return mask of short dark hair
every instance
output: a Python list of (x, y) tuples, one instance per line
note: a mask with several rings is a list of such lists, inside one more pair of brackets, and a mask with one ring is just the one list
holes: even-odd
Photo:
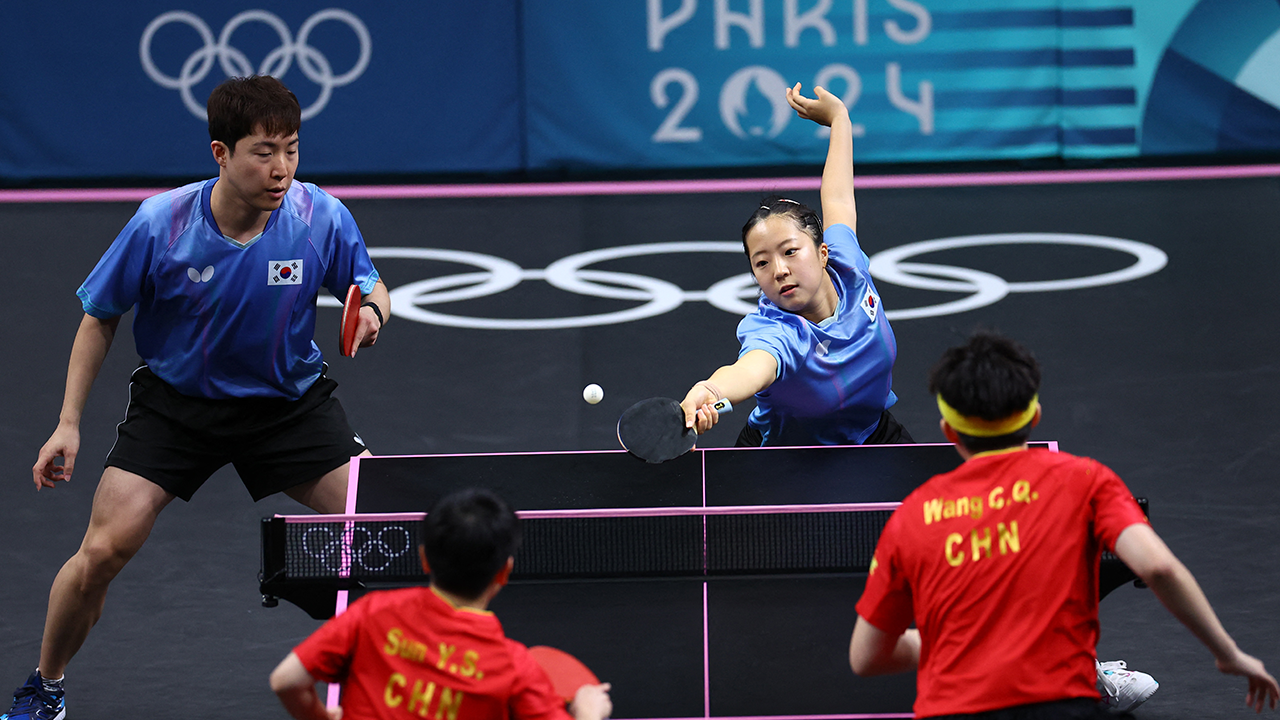
[(468, 599), (479, 597), (515, 552), (520, 540), (519, 522), (514, 512), (500, 497), (488, 490), (468, 489), (449, 494), (439, 500), (429, 511), (423, 525), (423, 542), (433, 584), (446, 591)]
[(265, 135), (288, 137), (299, 131), (301, 120), (300, 105), (295, 95), (279, 80), (270, 76), (232, 77), (219, 85), (212, 91), (207, 103), (208, 126), (211, 140), (222, 142), (233, 152), (238, 141), (260, 128)]
[[(929, 393), (940, 396), (960, 414), (989, 421), (1000, 420), (1025, 410), (1039, 391), (1041, 380), (1040, 366), (1035, 356), (1019, 343), (990, 330), (980, 330), (973, 334), (964, 345), (949, 348), (931, 370), (928, 381)], [(1029, 424), (1012, 433), (993, 437), (977, 437), (958, 433), (965, 448), (976, 453), (1022, 445), (1030, 435), (1031, 428)]]
[(742, 240), (744, 252), (750, 257), (750, 252), (747, 246), (747, 235), (756, 224), (773, 215), (783, 215), (793, 220), (801, 230), (812, 238), (816, 246), (820, 246), (823, 240), (822, 224), (816, 212), (802, 203), (777, 195), (773, 195), (762, 199), (758, 207), (752, 214), (742, 229)]

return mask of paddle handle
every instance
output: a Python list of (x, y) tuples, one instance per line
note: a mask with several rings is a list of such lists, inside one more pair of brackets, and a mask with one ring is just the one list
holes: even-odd
[[(732, 413), (733, 409), (732, 403), (726, 398), (713, 402), (712, 407), (720, 414), (725, 414)], [(695, 428), (694, 432), (697, 434)]]

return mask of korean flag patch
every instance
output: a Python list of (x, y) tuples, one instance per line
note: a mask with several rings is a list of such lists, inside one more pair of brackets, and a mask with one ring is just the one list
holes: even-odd
[(879, 311), (880, 299), (868, 288), (864, 293), (863, 299), (860, 304), (861, 309), (866, 313), (870, 321), (874, 323)]
[(303, 264), (302, 258), (292, 260), (281, 260), (269, 261), (267, 282), (268, 286), (289, 285), (297, 285), (302, 282)]

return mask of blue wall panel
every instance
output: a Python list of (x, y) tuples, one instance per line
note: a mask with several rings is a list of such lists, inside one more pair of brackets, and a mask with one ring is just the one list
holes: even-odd
[(1154, 155), (1280, 152), (1280, 5), (1272, 0), (488, 0), (475, 3), (395, 2), (343, 6), (297, 0), (247, 4), (209, 0), (102, 3), (70, 2), (5, 7), (0, 35), (0, 182), (67, 178), (196, 176), (213, 173), (201, 106), (212, 88), (230, 74), (264, 72), (281, 76), (304, 104), (302, 175), (508, 173), (565, 169), (628, 170), (758, 166), (821, 163), (827, 145), (822, 130), (795, 117), (781, 95), (787, 84), (824, 85), (844, 98), (854, 121), (858, 162), (909, 162), (1043, 157), (1114, 158)]

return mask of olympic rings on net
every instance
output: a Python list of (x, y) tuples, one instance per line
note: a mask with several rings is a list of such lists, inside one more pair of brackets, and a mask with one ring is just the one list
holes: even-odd
[(411, 535), (404, 526), (388, 526), (380, 528), (375, 534), (367, 528), (359, 526), (349, 527), (343, 530), (336, 530), (323, 526), (312, 526), (304, 531), (301, 544), (304, 552), (330, 570), (337, 572), (352, 570), (380, 571), (388, 567), (392, 561), (408, 553), (412, 549)]
[[(370, 257), (448, 262), (471, 266), (480, 270), (413, 281), (391, 290), (393, 314), (418, 322), (460, 328), (508, 330), (560, 329), (618, 324), (662, 315), (687, 302), (704, 301), (721, 310), (739, 316), (754, 312), (759, 290), (751, 273), (737, 274), (711, 284), (705, 291), (685, 290), (670, 281), (633, 273), (588, 269), (591, 265), (622, 258), (667, 255), (673, 253), (742, 253), (739, 242), (666, 242), (598, 249), (571, 255), (552, 262), (544, 269), (525, 269), (510, 260), (480, 253), (432, 248), (369, 248)], [(885, 250), (870, 258), (870, 272), (878, 283), (941, 292), (968, 294), (964, 297), (925, 307), (888, 309), (886, 316), (895, 321), (959, 313), (991, 305), (1012, 293), (1070, 290), (1127, 282), (1158, 272), (1168, 263), (1166, 254), (1154, 246), (1131, 240), (1089, 235), (1049, 233), (1013, 233), (964, 236), (922, 241)], [(1047, 244), (1099, 248), (1133, 255), (1135, 263), (1119, 270), (1085, 277), (1016, 283), (982, 270), (935, 263), (907, 262), (918, 255), (954, 249), (987, 246)], [(526, 281), (543, 281), (559, 290), (579, 295), (640, 303), (626, 310), (590, 315), (547, 318), (495, 318), (448, 314), (428, 307), (500, 294)], [(319, 305), (337, 307), (338, 300), (322, 295)]]
[[(248, 10), (235, 15), (223, 29), (216, 41), (211, 30), (202, 18), (188, 11), (169, 11), (155, 18), (146, 27), (140, 41), (140, 59), (146, 74), (162, 87), (179, 90), (185, 106), (199, 119), (207, 119), (206, 108), (192, 95), (192, 88), (207, 78), (216, 57), (227, 77), (257, 75), (281, 77), (289, 70), (295, 56), (304, 75), (320, 87), (320, 94), (312, 104), (302, 110), (301, 118), (306, 121), (318, 114), (328, 104), (333, 88), (348, 85), (361, 76), (369, 64), (372, 44), (368, 29), (357, 16), (345, 10), (330, 8), (312, 14), (302, 25), (295, 42), (287, 25), (275, 14), (262, 10)], [(170, 23), (186, 24), (201, 36), (203, 46), (195, 50), (183, 63), (178, 77), (168, 76), (158, 69), (152, 57), (152, 42), (157, 31)], [(337, 21), (346, 24), (356, 36), (360, 46), (360, 54), (354, 66), (345, 73), (335, 76), (327, 57), (307, 42), (316, 25), (326, 21)], [(256, 71), (243, 51), (230, 45), (231, 35), (242, 25), (249, 22), (261, 22), (276, 32), (281, 44), (268, 53)]]

